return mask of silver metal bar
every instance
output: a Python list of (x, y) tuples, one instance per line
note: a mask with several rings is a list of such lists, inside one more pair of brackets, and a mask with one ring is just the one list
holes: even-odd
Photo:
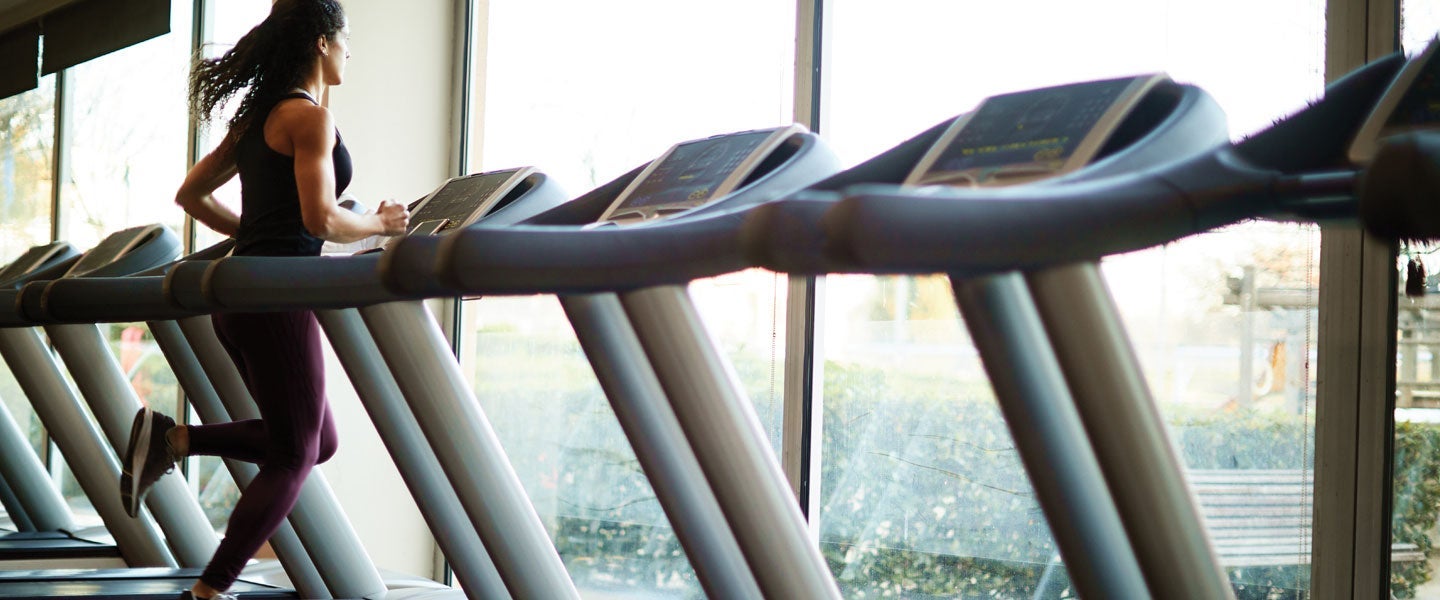
[(51, 157), (51, 241), (59, 241), (61, 235), (63, 196), (66, 187), (64, 183), (69, 176), (70, 148), (69, 140), (71, 139), (69, 112), (71, 108), (73, 92), (69, 83), (69, 69), (63, 69), (54, 73), (54, 141)]
[(560, 297), (560, 301), (637, 458), (705, 590), (711, 598), (758, 598), (762, 596), (708, 483), (650, 365), (617, 297), (612, 294)]
[(807, 524), (812, 542), (819, 543), (822, 489), (821, 466), (824, 419), (823, 402), (824, 361), (822, 355), (825, 338), (818, 324), (824, 309), (825, 278), (791, 275), (788, 279), (785, 326), (783, 421), (781, 439), (781, 463), (792, 490), (807, 518)]
[[(4, 506), (6, 518), (10, 527), (19, 532), (32, 532), (36, 530), (32, 522), (26, 513), (23, 505), (10, 486), (0, 474), (0, 506)], [(4, 455), (0, 455), (0, 460), (5, 459)]]
[(1180, 460), (1174, 448), (1107, 289), (1094, 262), (1046, 269), (1027, 275), (1027, 281), (1095, 451), (1153, 597), (1177, 599), (1234, 598), (1232, 588), (1214, 550)]
[(711, 340), (685, 288), (678, 285), (621, 293), (620, 300), (675, 412), (760, 587), (767, 598), (840, 598), (840, 593), (816, 542), (811, 539), (802, 513), (748, 398), (740, 387), (732, 366)]
[(952, 287), (966, 325), (994, 389), (999, 404), (1066, 567), (1069, 578), (1081, 598), (1147, 598), (1146, 583), (1089, 441), (1038, 313), (1020, 274), (1008, 274), (971, 280), (952, 278)]
[(448, 343), (427, 308), (420, 301), (388, 303), (359, 309), (378, 347), (475, 528), (488, 548), (494, 549), (491, 557), (511, 594), (516, 598), (579, 599), (578, 593), (494, 431), (459, 368)]
[[(74, 519), (63, 497), (29, 442), (29, 438), (16, 422), (10, 411), (0, 402), (0, 477), (12, 496), (6, 503), (6, 508), (20, 530), (45, 531), (69, 531), (75, 528)], [(22, 523), (15, 517), (23, 517)]]
[[(180, 385), (202, 422), (207, 424), (226, 422), (231, 420), (209, 379), (205, 374), (195, 353), (174, 321), (152, 321), (147, 324), (170, 365)], [(287, 519), (271, 537), (269, 542), (291, 583), (303, 598), (326, 598), (329, 593), (316, 567), (304, 549), (293, 527)], [(258, 467), (252, 464), (233, 460), (223, 460), (238, 488), (243, 491), (258, 472)], [(210, 359), (228, 361), (228, 355)]]
[[(44, 330), (70, 372), (72, 378), (117, 456), (125, 456), (135, 415), (142, 405), (96, 325), (90, 324), (45, 326)], [(163, 531), (172, 552), (182, 568), (204, 567), (220, 543), (196, 498), (179, 472), (171, 472), (156, 481), (144, 502)]]
[(408, 406), (356, 309), (315, 311), (317, 317), (389, 453), (394, 459), (441, 550), (449, 560), (455, 575), (470, 598), (501, 599), (511, 597), (486, 548), (466, 514), (454, 490), (446, 484), (443, 469)]
[(65, 380), (38, 331), (32, 328), (0, 329), (0, 352), (32, 404), (37, 414), (64, 456), (73, 473), (112, 536), (127, 564), (133, 567), (176, 567), (175, 560), (167, 548), (153, 518), (144, 510), (138, 519), (129, 517), (121, 503), (118, 485), (120, 474), (119, 460), (108, 451), (104, 440), (85, 414), (80, 402)]
[[(313, 469), (301, 489), (300, 496), (291, 512), (290, 521), (324, 580), (329, 591), (335, 598), (382, 598), (388, 590), (339, 504), (321, 470)], [(202, 367), (210, 377), (221, 400), (233, 420), (259, 419), (260, 415), (232, 360), (202, 360)], [(178, 324), (198, 356), (227, 356), (208, 316), (181, 319)], [(237, 390), (234, 383), (242, 383)]]

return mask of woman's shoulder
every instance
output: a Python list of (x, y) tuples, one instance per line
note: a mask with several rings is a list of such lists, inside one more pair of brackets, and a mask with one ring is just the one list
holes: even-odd
[(325, 107), (315, 104), (304, 98), (287, 98), (279, 101), (271, 111), (271, 120), (278, 121), (288, 129), (334, 129), (334, 121), (330, 111)]
[[(272, 147), (289, 147), (302, 146), (323, 148), (334, 144), (336, 139), (335, 126), (332, 115), (325, 107), (314, 104), (303, 98), (281, 100), (272, 110), (266, 124), (267, 141), (272, 141)], [(289, 139), (289, 144), (281, 141)], [(292, 152), (281, 152), (288, 155)]]

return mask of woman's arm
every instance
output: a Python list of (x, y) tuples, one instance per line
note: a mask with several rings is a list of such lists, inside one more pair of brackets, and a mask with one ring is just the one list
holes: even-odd
[(240, 219), (236, 213), (213, 197), (212, 193), (237, 174), (233, 138), (228, 135), (218, 147), (203, 158), (191, 168), (177, 193), (175, 200), (189, 215), (219, 233), (233, 238), (237, 233)]
[(404, 206), (388, 200), (381, 203), (374, 213), (359, 215), (340, 207), (336, 202), (333, 150), (337, 142), (334, 125), (328, 110), (322, 107), (296, 102), (281, 125), (288, 133), (293, 146), (296, 178), (303, 224), (311, 234), (323, 240), (339, 243), (350, 243), (376, 235), (399, 235), (405, 232), (409, 216)]

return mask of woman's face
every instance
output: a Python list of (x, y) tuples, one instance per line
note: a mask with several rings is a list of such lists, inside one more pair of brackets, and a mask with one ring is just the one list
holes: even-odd
[(321, 65), (324, 82), (328, 85), (340, 85), (343, 81), (345, 67), (350, 55), (349, 50), (349, 43), (350, 31), (347, 24), (331, 38), (326, 39), (326, 51), (321, 57)]

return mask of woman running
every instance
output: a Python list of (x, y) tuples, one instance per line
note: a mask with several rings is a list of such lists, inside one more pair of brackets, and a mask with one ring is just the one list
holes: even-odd
[[(349, 52), (349, 31), (342, 7), (335, 0), (277, 0), (267, 18), (220, 58), (198, 61), (191, 74), (189, 96), (192, 114), (207, 122), (229, 98), (244, 91), (224, 140), (188, 172), (175, 200), (190, 215), (213, 230), (236, 238), (235, 255), (268, 256), (317, 256), (324, 241), (347, 243), (373, 236), (404, 234), (410, 216), (403, 205), (386, 200), (371, 214), (359, 215), (337, 206), (336, 198), (351, 181), (352, 163), (329, 111), (318, 102), (327, 87), (341, 84)], [(323, 357), (317, 321), (309, 310), (277, 313), (215, 314), (211, 319), (259, 408), (262, 419), (209, 425), (179, 426), (169, 417), (145, 408), (137, 414), (121, 477), (122, 499), (134, 517), (150, 486), (185, 456), (206, 455), (258, 463), (261, 468), (235, 506), (225, 536), (198, 582), (180, 598), (235, 598), (224, 593), (291, 510), (312, 467), (329, 459), (337, 449), (336, 430), (325, 398)], [(239, 173), (243, 208), (239, 216), (215, 199), (211, 193)]]

